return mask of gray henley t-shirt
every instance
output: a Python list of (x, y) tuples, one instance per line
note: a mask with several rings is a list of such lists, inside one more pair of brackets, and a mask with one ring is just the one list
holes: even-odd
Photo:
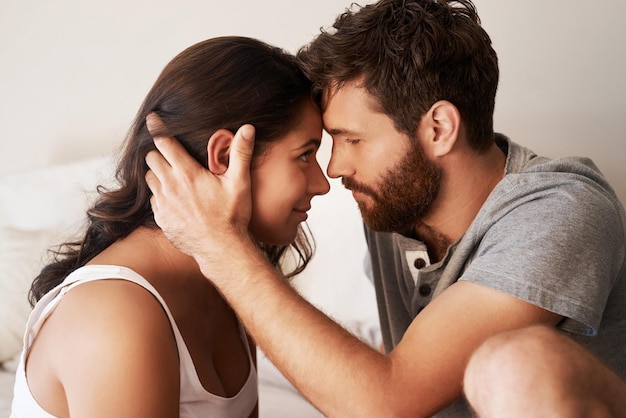
[[(551, 159), (541, 157), (497, 134), (497, 143), (507, 156), (505, 176), (492, 191), (463, 237), (451, 246), (442, 261), (431, 265), (425, 245), (421, 242), (395, 233), (379, 233), (365, 227), (385, 347), (388, 352), (398, 344), (414, 317), (434, 298), (457, 280), (467, 280), (503, 292), (565, 317), (558, 327), (597, 355), (622, 377), (626, 377), (626, 217), (623, 206), (596, 166), (589, 159), (574, 157)], [(472, 416), (463, 401), (459, 401), (436, 416)]]

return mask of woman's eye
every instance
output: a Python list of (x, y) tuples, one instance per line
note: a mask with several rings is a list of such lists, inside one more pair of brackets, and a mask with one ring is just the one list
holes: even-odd
[(349, 144), (354, 145), (360, 142), (360, 141), (361, 140), (357, 139), (346, 138), (345, 141), (346, 142)]
[(315, 152), (315, 150), (309, 150), (307, 151), (298, 157), (301, 160), (305, 162), (309, 162), (310, 156), (314, 154)]

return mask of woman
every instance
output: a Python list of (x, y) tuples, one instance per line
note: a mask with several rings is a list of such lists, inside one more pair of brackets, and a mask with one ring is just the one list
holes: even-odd
[(26, 329), (25, 346), (16, 380), (12, 417), (189, 417), (193, 416), (234, 417), (256, 416), (257, 391), (252, 346), (233, 311), (201, 273), (195, 261), (172, 246), (154, 222), (149, 190), (145, 182), (145, 155), (155, 147), (145, 124), (147, 115), (154, 111), (197, 161), (212, 170), (226, 170), (234, 130), (249, 122), (257, 129), (251, 178), (254, 197), (250, 231), (277, 269), (290, 248), (298, 261), (287, 277), (304, 269), (313, 251), (301, 226), (313, 196), (326, 193), (330, 187), (315, 158), (322, 132), (321, 116), (310, 100), (310, 85), (289, 54), (251, 38), (227, 37), (203, 41), (182, 52), (168, 64), (149, 93), (135, 119), (117, 170), (118, 188), (100, 191), (100, 198), (88, 212), (88, 225), (82, 241), (62, 244), (53, 262), (44, 268), (31, 286), (31, 302), (36, 304)]

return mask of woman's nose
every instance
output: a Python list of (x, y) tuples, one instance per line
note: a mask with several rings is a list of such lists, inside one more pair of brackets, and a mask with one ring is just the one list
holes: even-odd
[(316, 160), (314, 171), (313, 169), (312, 177), (309, 182), (309, 192), (313, 195), (323, 195), (329, 192), (330, 188), (330, 185), (320, 166)]

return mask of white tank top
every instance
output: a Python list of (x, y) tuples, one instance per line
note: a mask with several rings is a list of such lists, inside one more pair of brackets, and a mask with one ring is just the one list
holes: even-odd
[(153, 294), (163, 307), (170, 321), (175, 337), (178, 349), (180, 365), (180, 418), (207, 416), (219, 418), (249, 417), (258, 401), (257, 376), (245, 335), (242, 329), (242, 339), (246, 347), (250, 364), (250, 372), (246, 381), (238, 393), (232, 397), (226, 398), (207, 392), (202, 385), (196, 372), (191, 356), (169, 309), (162, 297), (148, 281), (132, 270), (121, 266), (99, 265), (88, 265), (80, 268), (73, 272), (60, 284), (45, 295), (35, 306), (29, 318), (24, 337), (24, 346), (16, 373), (16, 378), (10, 418), (56, 418), (44, 410), (36, 401), (29, 390), (25, 372), (25, 361), (31, 346), (42, 325), (62, 299), (66, 292), (74, 287), (87, 282), (106, 279), (124, 279), (140, 285)]

